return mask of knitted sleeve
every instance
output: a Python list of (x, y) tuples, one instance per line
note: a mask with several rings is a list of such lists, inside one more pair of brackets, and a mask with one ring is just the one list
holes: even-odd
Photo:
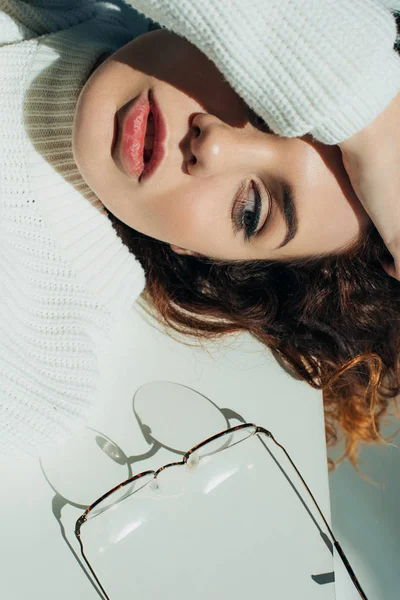
[(8, 44), (37, 37), (48, 33), (71, 27), (94, 16), (97, 0), (0, 0), (0, 44)]
[(393, 11), (400, 11), (400, 0), (381, 0), (382, 3), (388, 8)]
[(400, 60), (393, 48), (397, 35), (395, 19), (390, 10), (398, 8), (399, 0), (225, 0), (204, 0), (197, 2), (190, 0), (125, 0), (136, 9), (161, 25), (184, 37), (195, 45), (213, 61), (232, 87), (254, 111), (262, 117), (276, 134), (288, 137), (297, 137), (310, 133), (324, 144), (336, 144), (350, 137), (362, 129), (380, 114), (400, 90)]
[(15, 43), (73, 27), (78, 24), (98, 17), (107, 12), (107, 22), (112, 26), (113, 20), (113, 14), (116, 26), (121, 27), (121, 14), (125, 16), (127, 23), (132, 19), (132, 7), (124, 0), (0, 0), (0, 45)]

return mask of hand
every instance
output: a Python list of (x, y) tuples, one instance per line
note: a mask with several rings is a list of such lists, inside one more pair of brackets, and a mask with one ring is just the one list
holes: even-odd
[(342, 152), (343, 163), (355, 192), (380, 234), (393, 258), (393, 263), (383, 265), (387, 273), (400, 281), (400, 92), (376, 119), (361, 131), (347, 140), (339, 144)]

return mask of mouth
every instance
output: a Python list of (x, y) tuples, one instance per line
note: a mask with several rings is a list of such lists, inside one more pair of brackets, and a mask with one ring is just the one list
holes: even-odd
[(161, 165), (165, 156), (164, 141), (166, 137), (166, 124), (158, 103), (150, 89), (134, 99), (134, 103), (130, 106), (120, 127), (121, 135), (119, 140), (115, 128), (115, 145), (119, 145), (119, 152), (124, 168), (128, 174), (137, 178), (139, 182), (149, 179)]

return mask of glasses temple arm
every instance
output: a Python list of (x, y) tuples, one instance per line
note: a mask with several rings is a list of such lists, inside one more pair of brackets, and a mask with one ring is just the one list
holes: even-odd
[[(87, 520), (81, 516), (77, 523), (75, 530), (75, 534), (80, 546), (81, 554), (84, 560), (96, 582), (100, 588), (102, 593), (107, 600), (111, 600), (100, 582), (94, 570), (90, 564), (84, 552), (83, 545), (81, 538), (80, 529), (81, 525)], [(100, 592), (97, 590), (98, 594)]]
[[(368, 600), (368, 599), (359, 582), (343, 550), (339, 543), (336, 539), (331, 528), (328, 523), (312, 493), (305, 481), (286, 450), (274, 437), (268, 430), (267, 434), (283, 451), (294, 469), (301, 480), (325, 524), (330, 534), (336, 549), (360, 596), (364, 600)], [(260, 428), (263, 432), (267, 430)]]

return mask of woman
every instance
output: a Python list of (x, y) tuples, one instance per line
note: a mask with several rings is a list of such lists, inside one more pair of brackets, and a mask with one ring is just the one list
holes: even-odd
[[(274, 136), (264, 121), (259, 120), (227, 82), (212, 62), (185, 40), (167, 31), (153, 31), (115, 50), (87, 79), (75, 107), (72, 140), (73, 158), (93, 197), (93, 205), (100, 211), (99, 198), (125, 242), (143, 264), (147, 279), (146, 293), (166, 322), (184, 332), (207, 335), (247, 329), (311, 385), (325, 387), (328, 441), (334, 440), (334, 421), (342, 422), (349, 439), (348, 453), (353, 459), (355, 441), (376, 439), (375, 425), (369, 414), (369, 397), (364, 399), (365, 386), (377, 371), (374, 361), (359, 364), (328, 389), (329, 379), (346, 363), (363, 352), (378, 353), (393, 384), (389, 397), (397, 391), (397, 334), (388, 330), (387, 314), (396, 314), (398, 286), (379, 266), (386, 254), (348, 180), (338, 146), (325, 146), (306, 133), (325, 135), (332, 145), (332, 121), (319, 129), (300, 121), (306, 135), (294, 139)], [(106, 328), (107, 312), (121, 313), (140, 276), (137, 265), (119, 251), (120, 269), (110, 287), (110, 270), (105, 261), (120, 250), (113, 238), (113, 253), (98, 241), (106, 238), (106, 228), (100, 215), (68, 200), (65, 214), (53, 200), (62, 183), (54, 182), (49, 193), (41, 189), (37, 199), (42, 219), (57, 237), (63, 256), (76, 270), (76, 280), (94, 296), (85, 305), (88, 314), (80, 316), (82, 357), (91, 349), (86, 333), (97, 342), (100, 328), (93, 317), (90, 330), (86, 326), (87, 317), (101, 314)], [(62, 439), (63, 429), (76, 427), (72, 417), (82, 418), (91, 397), (93, 378), (86, 381), (87, 388), (66, 378), (76, 374), (83, 361), (74, 360), (59, 372), (64, 379), (57, 391), (58, 404), (29, 405), (30, 414), (42, 414), (35, 424), (36, 437), (29, 451), (36, 451), (43, 437)], [(140, 180), (124, 149), (126, 125), (139, 105), (137, 117), (148, 116), (149, 106), (159, 106), (167, 132), (168, 150), (151, 175)], [(30, 88), (26, 126), (34, 146), (66, 180), (74, 172), (63, 169), (70, 158), (55, 159), (55, 151), (43, 153), (43, 131), (32, 108), (40, 93), (56, 90), (56, 81), (38, 77)], [(389, 12), (377, 3), (366, 2), (388, 28), (383, 34), (386, 52), (392, 43), (393, 20)], [(152, 141), (154, 125), (148, 122), (147, 153), (138, 159), (140, 170), (156, 143), (161, 127), (156, 117), (156, 138)], [(61, 117), (61, 96), (45, 113), (53, 135), (58, 125), (48, 115)], [(54, 36), (45, 42), (48, 47), (74, 50), (71, 40)], [(21, 423), (26, 414), (16, 413), (14, 451), (22, 449)], [(340, 134), (352, 135), (360, 124), (342, 118)], [(28, 163), (38, 176), (45, 168), (30, 149)], [(81, 22), (82, 14), (57, 8), (56, 16)], [(382, 389), (376, 402), (378, 420), (389, 404)], [(42, 31), (44, 7), (41, 14), (29, 13), (35, 31)], [(275, 133), (288, 121), (282, 110), (273, 123)], [(55, 408), (59, 413), (59, 431), (50, 433)], [(394, 89), (386, 89), (379, 102), (386, 104)], [(377, 281), (380, 287), (373, 300), (364, 295), (369, 289), (376, 290)], [(15, 416), (15, 402), (6, 405), (6, 414)], [(77, 230), (72, 225), (79, 211), (84, 214)], [(175, 15), (178, 30), (188, 15)], [(113, 130), (115, 115), (119, 128), (114, 145)], [(398, 78), (399, 64), (392, 60), (393, 75)], [(97, 48), (105, 44), (98, 28)], [(103, 227), (103, 238), (96, 236), (96, 226)], [(102, 308), (93, 306), (94, 298), (101, 298)], [(167, 14), (175, 4), (170, 2), (165, 5)], [(371, 116), (366, 106), (366, 124)], [(65, 400), (74, 399), (73, 409)], [(29, 381), (36, 379), (32, 368)], [(55, 174), (46, 172), (46, 181)]]

